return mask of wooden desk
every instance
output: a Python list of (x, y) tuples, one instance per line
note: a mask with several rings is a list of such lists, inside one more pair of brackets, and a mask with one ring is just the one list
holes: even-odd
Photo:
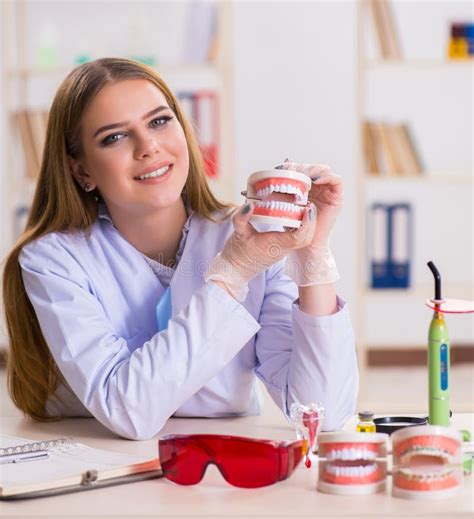
[[(473, 476), (466, 477), (462, 492), (455, 498), (436, 501), (411, 501), (391, 497), (390, 478), (387, 492), (368, 496), (337, 496), (316, 492), (317, 464), (309, 470), (302, 464), (288, 480), (264, 488), (249, 490), (235, 488), (227, 484), (214, 466), (210, 466), (202, 482), (196, 486), (184, 487), (171, 483), (164, 478), (67, 495), (14, 502), (0, 502), (0, 517), (88, 518), (94, 516), (105, 516), (115, 519), (132, 517), (139, 518), (157, 516), (161, 518), (182, 517), (262, 517), (273, 518), (355, 516), (384, 518), (421, 516), (426, 517), (473, 517)], [(70, 419), (60, 422), (45, 424), (34, 423), (16, 416), (2, 418), (2, 433), (26, 438), (39, 439), (50, 437), (68, 436), (93, 447), (153, 457), (157, 451), (157, 440), (137, 442), (118, 439), (93, 419)], [(161, 433), (220, 433), (279, 439), (291, 439), (295, 434), (280, 413), (268, 413), (263, 416), (225, 419), (171, 419)], [(474, 414), (461, 414), (453, 417), (453, 427), (474, 430)], [(346, 424), (345, 430), (355, 430), (355, 417)]]

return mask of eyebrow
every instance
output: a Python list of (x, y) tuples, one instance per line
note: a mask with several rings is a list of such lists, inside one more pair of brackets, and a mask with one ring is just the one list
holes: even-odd
[[(99, 134), (103, 132), (108, 130), (117, 128), (122, 127), (130, 123), (130, 121), (125, 121), (123, 122), (115, 123), (101, 127), (95, 132), (93, 138), (94, 138)], [(162, 105), (156, 108), (145, 114), (142, 118), (142, 120), (144, 120), (153, 115), (161, 111), (167, 109), (171, 109), (169, 108), (171, 107)]]

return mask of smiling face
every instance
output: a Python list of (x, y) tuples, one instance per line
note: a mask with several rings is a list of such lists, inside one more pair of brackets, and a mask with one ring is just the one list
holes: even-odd
[[(112, 214), (118, 211), (136, 215), (144, 214), (181, 203), (180, 196), (187, 178), (189, 167), (189, 155), (184, 131), (160, 89), (148, 80), (132, 79), (109, 84), (101, 89), (84, 112), (81, 127), (81, 139), (83, 156), (77, 159), (70, 159), (72, 173), (82, 186), (86, 183), (96, 186)], [(150, 179), (150, 172), (155, 177)]]

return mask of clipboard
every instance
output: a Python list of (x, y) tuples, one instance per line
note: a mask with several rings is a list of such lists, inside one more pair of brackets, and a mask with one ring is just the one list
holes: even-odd
[(14, 453), (19, 455), (39, 451), (48, 453), (47, 457), (21, 463), (2, 463), (0, 474), (0, 500), (13, 500), (43, 497), (85, 491), (158, 478), (163, 476), (158, 457), (151, 458), (95, 449), (67, 438), (63, 438), (34, 442), (21, 438), (0, 436), (0, 461), (3, 456), (10, 456)]

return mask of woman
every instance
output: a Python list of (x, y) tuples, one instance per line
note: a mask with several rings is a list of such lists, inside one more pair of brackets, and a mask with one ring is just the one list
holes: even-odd
[[(215, 199), (206, 183), (202, 159), (192, 131), (171, 91), (152, 69), (127, 59), (104, 58), (76, 67), (59, 87), (50, 111), (43, 162), (26, 230), (7, 258), (4, 275), (4, 298), (10, 345), (8, 368), (9, 392), (17, 407), (36, 420), (51, 420), (66, 416), (93, 416), (116, 434), (136, 440), (155, 436), (170, 416), (218, 416), (258, 414), (261, 406), (255, 374), (263, 381), (273, 399), (287, 416), (290, 403), (320, 401), (326, 409), (325, 429), (338, 428), (354, 412), (358, 381), (353, 334), (346, 304), (336, 296), (331, 276), (321, 281), (321, 261), (334, 270), (327, 243), (342, 202), (342, 181), (326, 167), (287, 162), (279, 167), (296, 169), (312, 176), (315, 182), (310, 195), (318, 207), (317, 227), (314, 204), (305, 209), (302, 227), (295, 231), (258, 233), (249, 222), (254, 207), (250, 203), (236, 211)], [(300, 288), (285, 274), (284, 257), (288, 256), (296, 267)], [(310, 261), (318, 279), (299, 278)]]

